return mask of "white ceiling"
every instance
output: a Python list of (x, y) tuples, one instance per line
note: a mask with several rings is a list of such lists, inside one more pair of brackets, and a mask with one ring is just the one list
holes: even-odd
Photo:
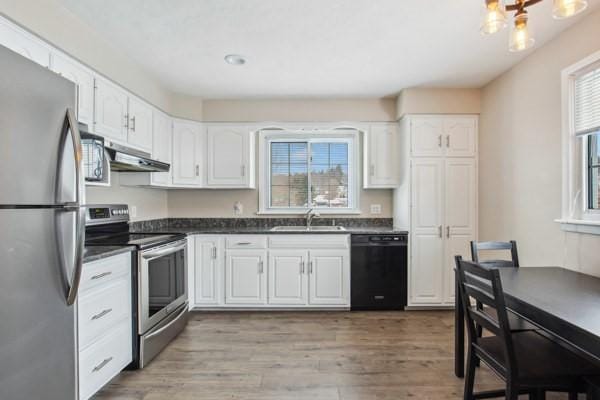
[[(529, 53), (513, 54), (508, 52), (508, 30), (486, 38), (479, 33), (480, 0), (162, 0), (58, 0), (108, 40), (126, 52), (171, 90), (208, 99), (241, 98), (325, 98), (382, 97), (397, 94), (402, 88), (419, 86), (438, 87), (480, 87), (525, 57)], [(556, 22), (551, 15), (552, 0), (547, 0), (530, 9), (530, 22), (539, 46), (575, 22), (578, 17)], [(242, 67), (227, 65), (222, 58), (231, 52), (247, 56), (248, 63)], [(589, 12), (600, 5), (600, 0), (590, 0)]]

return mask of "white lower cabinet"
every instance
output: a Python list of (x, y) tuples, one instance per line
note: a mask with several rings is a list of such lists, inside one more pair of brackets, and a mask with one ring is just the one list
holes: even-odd
[(265, 269), (266, 251), (254, 249), (229, 249), (226, 251), (225, 274), (225, 301), (227, 304), (240, 305), (261, 305), (266, 304), (267, 300), (266, 289), (266, 273)]
[(132, 346), (132, 295), (131, 252), (118, 255), (84, 264), (78, 303), (78, 339), (79, 399), (87, 400), (125, 368), (132, 360), (133, 351)]
[(350, 306), (350, 280), (349, 235), (287, 235), (225, 235), (211, 236), (199, 235), (194, 237), (193, 294), (193, 307), (202, 308), (337, 308)]

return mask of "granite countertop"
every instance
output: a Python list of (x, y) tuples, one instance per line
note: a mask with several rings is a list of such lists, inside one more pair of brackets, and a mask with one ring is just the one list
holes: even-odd
[(90, 262), (105, 258), (135, 250), (134, 246), (125, 246), (127, 247), (119, 246), (85, 246), (84, 255), (84, 263)]
[(406, 234), (406, 231), (401, 231), (388, 227), (345, 227), (345, 230), (317, 231), (289, 231), (281, 230), (273, 231), (271, 227), (182, 227), (158, 227), (151, 229), (145, 229), (144, 232), (151, 233), (181, 233), (189, 235), (202, 234), (290, 234), (379, 234)]

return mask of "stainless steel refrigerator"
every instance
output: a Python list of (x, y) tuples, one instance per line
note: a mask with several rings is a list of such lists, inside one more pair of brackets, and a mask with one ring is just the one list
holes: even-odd
[(77, 93), (75, 85), (50, 71), (0, 45), (0, 400), (73, 400), (77, 398), (77, 355), (76, 298), (82, 264), (85, 219), (84, 202), (84, 182), (81, 173), (82, 154), (78, 129), (74, 114)]

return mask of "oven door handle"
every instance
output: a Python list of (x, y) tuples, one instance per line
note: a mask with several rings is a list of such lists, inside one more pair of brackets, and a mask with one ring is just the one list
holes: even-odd
[(188, 306), (186, 304), (179, 313), (168, 323), (166, 325), (144, 337), (145, 341), (160, 334), (167, 329), (180, 318), (183, 314), (187, 312), (187, 310)]
[(176, 246), (158, 250), (157, 251), (153, 251), (146, 254), (142, 254), (142, 258), (148, 261), (160, 257), (174, 253), (186, 248), (187, 244), (187, 243), (184, 242), (183, 244)]

